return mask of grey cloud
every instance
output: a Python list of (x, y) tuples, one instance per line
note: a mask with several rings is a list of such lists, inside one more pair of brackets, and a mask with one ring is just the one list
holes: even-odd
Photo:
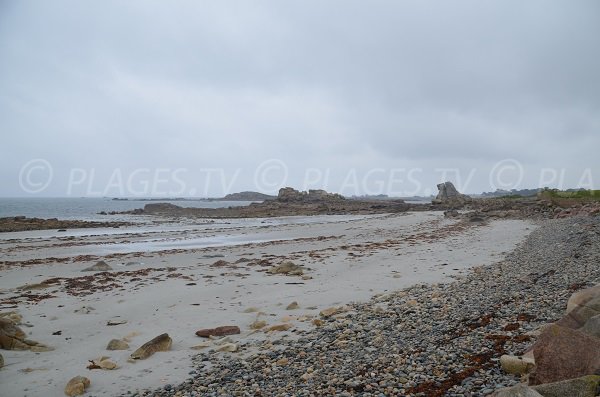
[[(547, 166), (600, 169), (595, 149), (600, 146), (600, 53), (600, 4), (593, 0), (574, 3), (539, 1), (470, 1), (448, 2), (421, 1), (243, 2), (77, 2), (0, 2), (0, 129), (9, 152), (3, 159), (2, 179), (9, 181), (3, 195), (21, 194), (16, 181), (20, 165), (32, 158), (46, 158), (65, 174), (72, 167), (97, 167), (109, 174), (113, 167), (224, 167), (229, 173), (238, 168), (250, 169), (268, 158), (282, 158), (295, 170), (317, 167), (339, 169), (338, 183), (349, 168), (423, 166), (427, 168), (455, 164), (487, 169), (503, 158), (517, 158), (533, 172)], [(489, 190), (483, 178), (472, 190)], [(303, 182), (300, 170), (290, 184)], [(247, 180), (238, 185), (253, 188)], [(422, 179), (434, 180), (431, 172)]]

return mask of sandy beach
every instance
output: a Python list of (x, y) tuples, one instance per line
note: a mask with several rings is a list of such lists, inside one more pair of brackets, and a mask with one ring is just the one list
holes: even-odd
[[(218, 342), (208, 341), (195, 335), (196, 330), (226, 325), (240, 326), (241, 334), (228, 337), (240, 349), (234, 353), (217, 353), (242, 357), (254, 354), (253, 341), (294, 340), (300, 333), (316, 327), (312, 321), (324, 309), (368, 300), (378, 294), (385, 294), (418, 284), (448, 282), (469, 272), (471, 268), (489, 265), (500, 261), (537, 227), (529, 220), (496, 220), (485, 223), (446, 219), (441, 212), (410, 212), (390, 215), (324, 216), (202, 221), (123, 227), (119, 229), (81, 229), (59, 233), (54, 230), (0, 234), (0, 260), (1, 312), (15, 311), (22, 316), (22, 326), (28, 338), (52, 347), (49, 352), (3, 351), (6, 366), (0, 373), (3, 392), (11, 396), (36, 396), (61, 395), (67, 381), (78, 374), (90, 378), (89, 396), (112, 396), (129, 391), (149, 390), (183, 382), (192, 370), (192, 358), (205, 343), (205, 351), (219, 348)], [(171, 351), (157, 353), (147, 359), (128, 362), (129, 355), (142, 344), (162, 333), (168, 333), (173, 341)], [(304, 275), (270, 274), (268, 270), (288, 261), (300, 266)], [(113, 370), (86, 369), (90, 361), (106, 355), (119, 367)], [(257, 318), (268, 325), (290, 324), (289, 330), (268, 332), (250, 329)], [(114, 338), (128, 340), (128, 350), (106, 351), (107, 343)], [(99, 261), (105, 261), (113, 270), (105, 272), (81, 272)], [(294, 301), (299, 308), (285, 310)]]

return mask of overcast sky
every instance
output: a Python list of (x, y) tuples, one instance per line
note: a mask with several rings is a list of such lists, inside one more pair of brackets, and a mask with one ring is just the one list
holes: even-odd
[(0, 0), (0, 115), (2, 196), (135, 195), (215, 196), (239, 190), (275, 191), (284, 184), (300, 188), (324, 188), (346, 194), (389, 193), (396, 195), (429, 194), (441, 180), (451, 180), (468, 193), (505, 188), (536, 187), (540, 184), (559, 187), (600, 186), (600, 1), (584, 1), (398, 1), (20, 1)]

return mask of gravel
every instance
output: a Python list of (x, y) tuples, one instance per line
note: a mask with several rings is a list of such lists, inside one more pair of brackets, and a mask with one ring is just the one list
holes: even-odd
[(498, 359), (503, 354), (522, 354), (532, 343), (540, 327), (562, 317), (568, 297), (576, 290), (592, 285), (600, 279), (600, 217), (575, 217), (543, 221), (518, 248), (500, 262), (489, 266), (479, 267), (449, 283), (432, 285), (418, 285), (390, 294), (373, 297), (370, 302), (350, 304), (347, 311), (325, 319), (322, 326), (307, 331), (297, 330), (294, 339), (276, 345), (268, 341), (247, 343), (242, 349), (253, 354), (226, 354), (209, 351), (196, 356), (190, 378), (179, 385), (167, 385), (163, 389), (129, 392), (127, 396), (317, 396), (485, 396), (497, 389), (517, 384), (520, 380), (499, 370)]

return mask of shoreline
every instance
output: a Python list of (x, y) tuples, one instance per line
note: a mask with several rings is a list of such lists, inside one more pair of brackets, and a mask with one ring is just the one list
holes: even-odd
[(418, 284), (390, 294), (375, 296), (368, 302), (350, 304), (331, 316), (321, 316), (323, 324), (316, 328), (298, 331), (298, 337), (280, 345), (265, 340), (252, 346), (259, 353), (239, 359), (232, 354), (202, 352), (194, 360), (196, 367), (185, 382), (146, 392), (133, 393), (134, 396), (181, 396), (234, 394), (240, 392), (274, 395), (296, 394), (301, 395), (327, 395), (470, 396), (489, 395), (499, 389), (520, 383), (519, 377), (501, 372), (498, 360), (502, 354), (521, 355), (532, 345), (542, 326), (562, 318), (568, 297), (575, 291), (592, 285), (600, 279), (597, 263), (600, 258), (600, 219), (596, 217), (579, 217), (570, 219), (546, 221), (501, 262), (473, 269), (455, 282), (440, 284)]
[[(6, 244), (28, 245), (19, 255), (30, 252), (30, 258), (42, 260), (72, 252), (64, 263), (38, 264), (23, 268), (13, 267), (0, 272), (4, 288), (0, 300), (13, 302), (0, 310), (18, 310), (32, 327), (25, 328), (30, 338), (53, 346), (55, 351), (41, 353), (2, 351), (8, 366), (0, 372), (0, 379), (9, 375), (13, 394), (33, 396), (46, 395), (49, 390), (59, 390), (75, 375), (86, 375), (93, 381), (89, 392), (95, 395), (115, 395), (134, 384), (146, 389), (179, 382), (188, 376), (192, 356), (198, 352), (189, 348), (204, 342), (193, 333), (199, 329), (231, 324), (240, 326), (243, 336), (230, 338), (236, 343), (262, 342), (268, 339), (277, 347), (315, 327), (311, 320), (319, 319), (319, 312), (332, 306), (342, 306), (353, 301), (366, 301), (378, 293), (386, 293), (421, 282), (434, 283), (461, 276), (469, 267), (496, 262), (534, 228), (532, 222), (515, 220), (496, 220), (487, 224), (444, 218), (440, 212), (416, 212), (309, 223), (257, 224), (249, 227), (237, 226), (167, 232), (163, 238), (188, 238), (191, 233), (254, 235), (258, 232), (290, 237), (279, 242), (252, 243), (247, 245), (125, 255), (105, 260), (114, 270), (100, 273), (79, 273), (82, 269), (105, 257), (76, 259), (80, 246), (60, 246), (60, 240), (51, 237), (34, 242), (12, 241)], [(142, 343), (166, 331), (173, 339), (173, 349), (133, 364), (127, 362), (128, 355)], [(287, 331), (266, 333), (249, 329), (258, 313), (244, 313), (253, 306), (266, 313), (260, 316), (269, 326), (286, 323), (293, 327)], [(304, 276), (269, 275), (266, 270), (289, 260), (304, 268)], [(112, 371), (85, 370), (86, 361), (103, 355), (110, 356), (120, 368)], [(108, 353), (104, 348), (111, 338), (123, 338), (130, 335), (130, 350)], [(123, 235), (110, 236), (81, 236), (77, 241), (98, 244), (102, 241), (123, 239)], [(41, 290), (31, 289), (26, 293), (16, 287), (39, 285)], [(294, 300), (301, 308), (294, 310), (285, 310)], [(128, 321), (118, 326), (107, 326), (108, 321)], [(21, 371), (28, 368), (34, 369), (32, 375)], [(51, 335), (60, 330), (60, 337)]]

